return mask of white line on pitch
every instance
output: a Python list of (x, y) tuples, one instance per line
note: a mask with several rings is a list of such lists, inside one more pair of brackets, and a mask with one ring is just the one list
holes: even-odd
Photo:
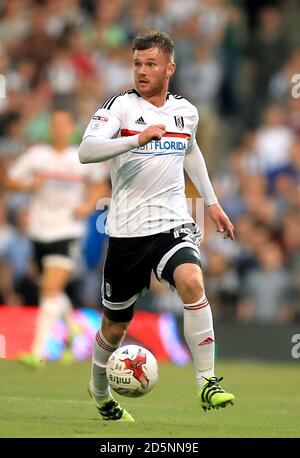
[(33, 398), (28, 397), (10, 396), (0, 396), (0, 400), (22, 401), (29, 401), (57, 403), (78, 404), (89, 404), (92, 402), (90, 401), (80, 400), (76, 400), (60, 399), (62, 400), (54, 399), (45, 399), (37, 397)]

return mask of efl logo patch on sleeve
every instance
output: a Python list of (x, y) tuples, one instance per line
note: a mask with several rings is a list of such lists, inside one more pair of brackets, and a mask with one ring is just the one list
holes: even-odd
[(97, 130), (104, 126), (107, 121), (108, 121), (108, 117), (104, 116), (96, 115), (92, 117), (91, 129), (93, 130)]

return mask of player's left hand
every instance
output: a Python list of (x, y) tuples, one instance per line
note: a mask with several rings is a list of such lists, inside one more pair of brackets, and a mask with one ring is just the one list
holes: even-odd
[(233, 240), (235, 239), (234, 232), (234, 227), (228, 217), (219, 204), (213, 204), (208, 207), (208, 212), (210, 217), (215, 224), (216, 226), (217, 232), (224, 233), (224, 239), (231, 238), (229, 239)]

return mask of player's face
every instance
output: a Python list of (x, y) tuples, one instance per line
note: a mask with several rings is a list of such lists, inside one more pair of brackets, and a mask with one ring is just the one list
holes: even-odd
[(160, 93), (168, 87), (169, 78), (175, 72), (175, 64), (171, 62), (171, 57), (167, 54), (165, 54), (159, 49), (155, 47), (145, 50), (135, 50), (133, 58), (134, 77), (136, 88), (141, 95), (147, 97), (152, 97)]
[(52, 141), (62, 143), (69, 144), (72, 135), (74, 131), (74, 122), (71, 116), (68, 112), (61, 111), (57, 111), (52, 114), (51, 121), (51, 133)]

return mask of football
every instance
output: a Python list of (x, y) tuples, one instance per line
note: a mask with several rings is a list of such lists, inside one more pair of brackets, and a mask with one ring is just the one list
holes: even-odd
[(144, 395), (153, 389), (158, 380), (158, 366), (157, 361), (153, 354), (148, 350), (140, 346), (134, 345), (129, 345), (118, 348), (110, 357), (107, 364), (107, 377), (111, 388), (116, 392), (121, 395), (129, 397), (139, 397)]

